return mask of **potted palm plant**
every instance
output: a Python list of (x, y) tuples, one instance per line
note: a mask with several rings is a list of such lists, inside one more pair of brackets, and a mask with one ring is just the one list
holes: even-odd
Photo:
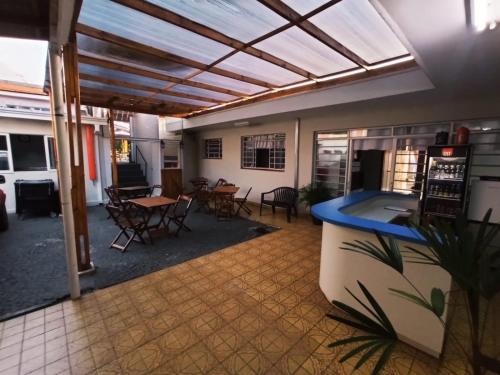
[[(440, 267), (449, 273), (458, 289), (465, 296), (470, 336), (470, 343), (459, 343), (459, 347), (468, 362), (473, 375), (485, 374), (488, 370), (500, 374), (500, 361), (484, 354), (482, 348), (486, 315), (483, 311), (488, 311), (488, 306), (500, 291), (500, 248), (492, 245), (500, 232), (500, 225), (490, 225), (489, 220), (492, 212), (490, 208), (478, 228), (473, 228), (463, 214), (458, 217), (454, 226), (447, 222), (437, 222), (433, 225), (426, 223), (412, 226), (425, 240), (429, 253), (411, 247), (402, 250), (394, 238), (387, 239), (377, 234), (379, 245), (374, 244), (370, 241), (356, 241), (344, 244), (343, 250), (369, 256), (391, 268), (407, 281), (412, 292), (394, 289), (390, 289), (391, 292), (411, 303), (415, 303), (432, 314), (446, 327), (442, 316), (445, 309), (445, 292), (435, 287), (428, 296), (419, 291), (404, 275), (404, 262), (417, 263)], [(398, 335), (383, 309), (365, 286), (357, 281), (366, 302), (352, 291), (347, 290), (365, 309), (358, 310), (339, 301), (331, 302), (340, 310), (348, 315), (348, 317), (331, 314), (327, 314), (330, 318), (367, 333), (330, 343), (329, 347), (335, 347), (354, 344), (354, 348), (339, 359), (342, 362), (359, 354), (360, 358), (354, 367), (358, 369), (377, 356), (371, 374), (378, 374), (384, 367), (389, 359), (398, 339)]]
[[(324, 184), (320, 182), (316, 183), (312, 183), (302, 187), (299, 192), (300, 201), (306, 204), (306, 206), (310, 207), (316, 204), (332, 199), (332, 192), (330, 188)], [(318, 219), (311, 215), (313, 223), (317, 225), (321, 225), (322, 221)]]

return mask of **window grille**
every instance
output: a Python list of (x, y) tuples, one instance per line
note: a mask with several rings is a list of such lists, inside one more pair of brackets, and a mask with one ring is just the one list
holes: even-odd
[(283, 133), (278, 133), (276, 134), (246, 136), (242, 137), (241, 168), (256, 169), (285, 170), (285, 145), (286, 135)]
[(221, 159), (222, 157), (222, 138), (215, 138), (211, 139), (205, 139), (205, 144), (204, 157), (207, 159)]

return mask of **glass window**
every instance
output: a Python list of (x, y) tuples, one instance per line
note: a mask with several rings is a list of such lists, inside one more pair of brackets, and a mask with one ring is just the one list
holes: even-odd
[(397, 145), (396, 156), (393, 180), (393, 191), (406, 194), (415, 194), (420, 195), (422, 191), (425, 172), (426, 151), (428, 146), (433, 144), (435, 140), (431, 137), (427, 138), (401, 138), (397, 140)]
[(130, 40), (200, 62), (209, 64), (231, 52), (232, 48), (182, 28), (146, 14), (108, 0), (84, 0), (79, 18), (80, 23), (111, 33)]
[(214, 138), (212, 139), (205, 139), (204, 144), (204, 158), (209, 159), (222, 159), (222, 138)]
[(9, 153), (7, 140), (7, 136), (5, 135), (0, 135), (0, 171), (6, 171), (10, 170), (9, 163)]
[(316, 152), (315, 157), (315, 164), (313, 170), (313, 183), (323, 183), (332, 190), (332, 196), (336, 197), (344, 195), (346, 180), (346, 174), (348, 154), (348, 141), (346, 132), (333, 132), (331, 133), (320, 133), (316, 134), (315, 147)]
[(289, 84), (295, 82), (304, 80), (304, 77), (275, 65), (271, 63), (250, 55), (243, 52), (239, 52), (218, 64), (216, 66), (236, 73), (259, 79), (266, 82), (279, 86)]
[(277, 28), (286, 24), (286, 20), (265, 6), (255, 1), (242, 0), (236, 1), (223, 1), (197, 0), (197, 2), (177, 0), (147, 0), (150, 2), (172, 11), (180, 15), (216, 30), (224, 34), (243, 42), (248, 42)]
[(450, 131), (450, 123), (443, 123), (439, 124), (429, 124), (419, 125), (403, 126), (399, 126), (394, 128), (394, 135), (420, 135), (425, 134), (434, 135), (439, 132), (443, 131), (448, 132)]
[(55, 145), (55, 141), (53, 137), (47, 137), (47, 151), (49, 162), (49, 169), (56, 169), (57, 167), (56, 152)]
[(14, 167), (14, 171), (43, 171), (47, 170), (47, 166), (44, 140), (44, 136), (40, 135), (10, 134), (10, 142), (12, 149), (12, 156)]
[(255, 47), (278, 57), (310, 72), (316, 75), (321, 76), (356, 67), (354, 63), (297, 27), (292, 27), (255, 45)]
[(368, 62), (371, 63), (407, 54), (408, 52), (398, 38), (368, 0), (343, 0), (312, 17), (310, 21), (317, 26), (333, 37), (343, 45), (361, 57)]
[(242, 168), (255, 169), (285, 170), (285, 147), (286, 135), (282, 133), (277, 134), (260, 135), (248, 136), (241, 137), (242, 146), (241, 165)]

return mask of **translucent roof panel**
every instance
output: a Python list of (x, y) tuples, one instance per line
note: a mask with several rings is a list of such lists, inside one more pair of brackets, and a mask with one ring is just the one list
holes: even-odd
[(209, 106), (213, 105), (213, 103), (189, 99), (172, 96), (169, 95), (159, 94), (154, 95), (150, 92), (128, 88), (86, 80), (80, 80), (80, 86), (83, 88), (88, 88), (92, 89), (110, 91), (112, 92), (130, 95), (141, 96), (152, 99), (161, 100), (183, 104), (198, 106)]
[(246, 94), (251, 95), (262, 91), (267, 90), (267, 88), (244, 82), (216, 74), (208, 72), (203, 72), (193, 77), (189, 80), (212, 85), (226, 89), (232, 90)]
[(232, 49), (222, 44), (156, 18), (108, 0), (85, 0), (80, 13), (79, 22), (86, 25), (159, 49), (200, 62), (208, 64), (229, 53)]
[(124, 87), (97, 82), (86, 80), (80, 80), (80, 86), (92, 89), (109, 91), (119, 93), (130, 95), (149, 97), (153, 93), (140, 90), (133, 89)]
[(154, 79), (150, 78), (127, 73), (116, 70), (109, 69), (101, 67), (88, 64), (83, 64), (79, 63), (79, 72), (81, 73), (93, 75), (116, 80), (124, 81), (130, 83), (143, 85), (155, 88), (163, 88), (169, 84), (169, 82)]
[(176, 102), (184, 104), (198, 106), (207, 107), (215, 105), (214, 103), (197, 100), (190, 99), (177, 97), (164, 94), (156, 94), (153, 98), (167, 101)]
[(101, 57), (115, 61), (127, 65), (149, 70), (163, 74), (179, 78), (184, 78), (194, 73), (197, 69), (165, 60), (154, 56), (138, 52), (134, 50), (103, 41), (77, 33), (77, 41), (78, 49), (92, 54)]
[(238, 97), (231, 95), (226, 94), (204, 89), (194, 87), (185, 85), (179, 85), (174, 86), (171, 91), (188, 94), (201, 96), (218, 100), (223, 101), (231, 101), (239, 98)]
[(237, 40), (244, 42), (248, 42), (261, 36), (287, 23), (286, 20), (265, 6), (256, 1), (239, 0), (147, 0), (152, 3), (192, 20), (216, 30)]
[(244, 75), (262, 80), (270, 83), (274, 85), (280, 86), (299, 81), (304, 80), (305, 78), (297, 74), (243, 52), (238, 52), (215, 66)]
[(281, 0), (285, 3), (299, 13), (299, 14), (304, 15), (312, 11), (327, 2), (329, 0)]
[(344, 0), (310, 18), (310, 21), (323, 30), (349, 49), (370, 63), (372, 63), (402, 55), (409, 53), (387, 24), (367, 0)]
[(310, 72), (320, 76), (356, 67), (354, 63), (297, 27), (292, 27), (255, 45), (255, 47), (261, 49), (282, 59), (288, 62), (298, 66)]

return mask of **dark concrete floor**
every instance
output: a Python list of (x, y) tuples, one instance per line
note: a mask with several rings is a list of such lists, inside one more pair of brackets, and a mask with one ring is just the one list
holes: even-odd
[[(90, 207), (88, 212), (91, 247), (91, 258), (97, 268), (95, 273), (80, 277), (82, 291), (89, 291), (102, 288), (198, 257), (240, 242), (253, 238), (274, 229), (255, 222), (237, 217), (230, 221), (218, 221), (214, 216), (192, 211), (186, 222), (194, 232), (181, 232), (178, 238), (171, 236), (156, 237), (153, 245), (133, 243), (125, 253), (109, 248), (110, 242), (118, 231), (112, 220), (107, 218), (107, 213), (103, 207)], [(24, 220), (20, 220), (14, 215), (9, 215), (10, 227), (8, 231), (0, 233), (0, 321), (13, 316), (20, 312), (51, 304), (68, 297), (66, 264), (63, 235), (62, 218), (28, 217)]]

